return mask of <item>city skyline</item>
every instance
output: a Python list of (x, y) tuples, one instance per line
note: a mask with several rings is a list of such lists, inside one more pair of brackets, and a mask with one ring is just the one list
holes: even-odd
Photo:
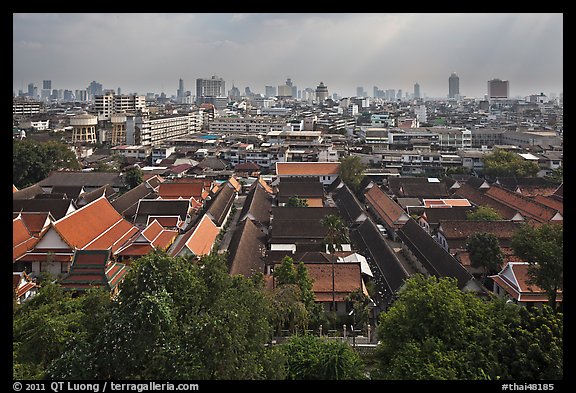
[(394, 89), (412, 93), (415, 84), (419, 84), (422, 97), (448, 97), (448, 77), (453, 73), (458, 74), (460, 95), (481, 98), (487, 94), (487, 81), (497, 78), (509, 81), (511, 97), (563, 92), (563, 17), (562, 13), (548, 14), (505, 13), (451, 14), (358, 14), (354, 13), (302, 14), (293, 13), (261, 14), (190, 13), (172, 14), (113, 14), (85, 13), (81, 14), (13, 14), (13, 91), (26, 90), (30, 82), (41, 88), (42, 80), (51, 80), (53, 89), (84, 89), (94, 80), (102, 84), (104, 88), (142, 94), (163, 92), (168, 96), (176, 95), (181, 78), (185, 89), (194, 95), (196, 79), (217, 76), (225, 79), (227, 91), (236, 85), (242, 92), (247, 85), (254, 92), (263, 94), (266, 85), (278, 87), (290, 78), (299, 90), (316, 87), (323, 81), (330, 95), (353, 96), (360, 85), (370, 96), (374, 85), (383, 90)]

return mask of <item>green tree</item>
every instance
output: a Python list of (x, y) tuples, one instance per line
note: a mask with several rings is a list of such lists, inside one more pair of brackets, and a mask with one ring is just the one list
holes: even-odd
[(497, 358), (491, 344), (491, 322), (487, 323), (487, 304), (472, 293), (466, 293), (458, 289), (456, 280), (452, 278), (425, 277), (418, 274), (409, 278), (400, 292), (398, 298), (386, 312), (380, 314), (378, 329), (379, 344), (376, 357), (379, 365), (377, 376), (386, 379), (482, 379), (495, 376), (497, 371)]
[(349, 294), (346, 299), (351, 306), (353, 313), (350, 323), (354, 326), (354, 329), (361, 328), (362, 330), (366, 329), (369, 322), (370, 313), (372, 306), (372, 300), (359, 288)]
[(363, 372), (364, 366), (359, 356), (347, 343), (336, 340), (331, 340), (324, 338), (316, 337), (309, 335), (304, 335), (300, 336), (294, 336), (281, 346), (287, 360), (286, 367), (287, 379), (294, 380), (346, 380), (367, 379)]
[[(332, 254), (336, 251), (343, 251), (343, 244), (350, 243), (349, 230), (344, 221), (340, 216), (333, 214), (324, 216), (321, 220), (321, 224), (326, 231), (324, 239), (324, 243), (326, 246), (328, 251)], [(332, 311), (335, 312), (336, 308), (335, 294), (334, 290), (335, 286), (335, 274), (334, 259), (332, 259)]]
[(497, 237), (493, 233), (479, 232), (468, 237), (465, 244), (466, 249), (469, 253), (472, 267), (483, 269), (482, 279), (481, 280), (484, 285), (486, 278), (489, 273), (495, 273), (500, 269), (504, 259), (504, 255), (502, 251)]
[(530, 224), (523, 224), (513, 237), (511, 244), (515, 254), (531, 264), (528, 271), (530, 282), (542, 288), (547, 294), (550, 306), (554, 311), (556, 308), (556, 302), (557, 292), (563, 289), (563, 223), (548, 223), (538, 226), (534, 226)]
[(124, 173), (124, 182), (126, 186), (129, 190), (137, 186), (143, 182), (143, 171), (138, 166), (134, 166), (127, 169)]
[(52, 171), (65, 169), (79, 170), (81, 167), (75, 156), (74, 152), (69, 149), (68, 146), (60, 142), (52, 141), (42, 143), (28, 140), (14, 140), (12, 148), (13, 154), (13, 183), (19, 188), (24, 188), (34, 184), (46, 178)]
[(308, 203), (306, 198), (301, 198), (297, 196), (291, 196), (288, 200), (287, 204), (285, 205), (288, 207), (308, 207)]
[[(169, 256), (166, 252), (157, 250), (134, 261), (121, 286), (121, 291), (111, 305), (100, 332), (86, 348), (77, 349), (78, 354), (71, 354), (71, 347), (62, 355), (63, 363), (54, 371), (53, 378), (67, 377), (71, 378), (86, 377), (93, 379), (255, 379), (279, 377), (280, 373), (267, 367), (278, 367), (277, 361), (272, 357), (275, 353), (265, 346), (272, 338), (268, 312), (269, 308), (260, 281), (248, 279), (240, 275), (232, 276), (228, 274), (224, 258), (216, 253), (202, 257), (199, 262)], [(82, 375), (62, 375), (62, 370), (75, 370), (72, 364), (66, 364), (66, 360), (92, 359), (88, 370)]]
[(72, 298), (69, 292), (64, 291), (62, 287), (53, 282), (45, 281), (37, 294), (23, 304), (13, 313), (13, 341), (14, 345), (13, 374), (14, 379), (40, 379), (46, 377), (48, 368), (66, 349), (69, 343), (78, 335), (86, 331), (86, 322), (81, 300)]
[(472, 220), (472, 221), (476, 220), (493, 221), (503, 220), (504, 218), (494, 209), (490, 207), (486, 206), (478, 206), (477, 208), (468, 212), (466, 216), (468, 220)]
[(339, 174), (342, 181), (351, 189), (355, 192), (358, 192), (361, 183), (364, 177), (365, 177), (364, 172), (366, 168), (365, 164), (363, 164), (358, 156), (345, 156), (340, 159), (340, 165)]
[(293, 333), (300, 331), (305, 331), (311, 323), (316, 327), (321, 319), (322, 306), (315, 302), (315, 298), (313, 290), (313, 281), (309, 276), (305, 265), (302, 261), (296, 265), (291, 257), (285, 256), (280, 264), (274, 269), (273, 274), (275, 281), (275, 288), (271, 298), (272, 304), (271, 312), (273, 324), (276, 328), (278, 334), (284, 327)]
[(484, 166), (484, 173), (488, 176), (494, 179), (497, 177), (535, 177), (539, 170), (538, 164), (532, 161), (528, 161), (524, 159), (516, 153), (497, 148), (491, 153), (484, 155), (482, 159)]

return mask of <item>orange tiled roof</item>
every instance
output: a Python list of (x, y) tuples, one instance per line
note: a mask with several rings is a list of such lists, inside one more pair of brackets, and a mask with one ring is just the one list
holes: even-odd
[(309, 275), (313, 280), (313, 291), (315, 295), (315, 300), (323, 302), (332, 301), (332, 294), (333, 290), (332, 283), (332, 273), (334, 267), (334, 292), (336, 301), (343, 301), (352, 292), (357, 289), (362, 287), (360, 262), (356, 263), (338, 263), (334, 264), (328, 263), (317, 263), (305, 264)]
[(39, 241), (39, 238), (34, 237), (30, 232), (19, 215), (19, 216), (13, 219), (13, 261), (14, 261), (23, 255), (28, 251), (33, 248), (35, 244)]
[(400, 205), (399, 205), (377, 186), (372, 186), (369, 191), (365, 193), (366, 200), (367, 200), (379, 216), (391, 227), (397, 228), (402, 226), (409, 218)]
[(423, 199), (422, 202), (425, 207), (443, 207), (464, 206), (471, 206), (471, 203), (467, 199), (463, 198), (445, 198), (441, 199)]
[(55, 222), (53, 226), (67, 244), (78, 249), (106, 249), (111, 248), (112, 252), (116, 251), (119, 247), (139, 230), (120, 215), (103, 195), (99, 198)]
[(535, 201), (554, 209), (560, 212), (560, 214), (563, 214), (563, 201), (547, 196), (538, 195), (534, 197)]
[(228, 181), (232, 186), (235, 190), (237, 192), (241, 192), (242, 187), (240, 183), (239, 184), (238, 180), (233, 176), (232, 175)]
[(280, 176), (296, 176), (301, 175), (306, 176), (339, 175), (340, 162), (276, 162), (276, 174)]
[(194, 197), (197, 199), (201, 199), (203, 195), (204, 191), (204, 182), (164, 182), (159, 185), (158, 192), (160, 198), (165, 199), (176, 199), (180, 198), (187, 199)]
[(171, 252), (172, 257), (178, 255), (182, 250), (185, 247), (196, 256), (200, 256), (209, 254), (220, 231), (210, 218), (205, 214), (195, 228), (187, 232), (180, 240), (176, 246)]

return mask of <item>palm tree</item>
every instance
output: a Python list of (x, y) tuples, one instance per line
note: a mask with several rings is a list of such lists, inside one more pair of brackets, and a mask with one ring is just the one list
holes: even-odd
[[(324, 216), (321, 220), (321, 224), (326, 230), (324, 241), (324, 243), (327, 247), (329, 253), (333, 253), (336, 251), (343, 251), (343, 244), (350, 243), (348, 228), (342, 218), (334, 214)], [(334, 312), (336, 311), (335, 292), (335, 275), (334, 262), (335, 258), (331, 255), (332, 267), (332, 285), (333, 289), (332, 300), (332, 308)]]

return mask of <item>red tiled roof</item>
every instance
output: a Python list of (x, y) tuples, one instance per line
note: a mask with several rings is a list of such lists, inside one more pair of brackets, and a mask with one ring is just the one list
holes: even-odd
[(366, 199), (373, 208), (378, 216), (386, 222), (389, 227), (394, 228), (400, 228), (409, 218), (405, 211), (391, 198), (377, 186), (373, 186), (365, 194)]
[(540, 222), (546, 222), (550, 221), (558, 214), (557, 210), (514, 192), (497, 185), (494, 185), (486, 191), (486, 195), (506, 205), (519, 211), (523, 215)]
[(546, 196), (538, 195), (534, 197), (535, 201), (542, 204), (547, 206), (560, 212), (560, 214), (563, 214), (563, 200), (559, 200), (552, 197)]
[(276, 174), (280, 176), (296, 176), (300, 175), (304, 176), (339, 175), (340, 163), (338, 162), (276, 162)]
[[(496, 283), (515, 299), (518, 301), (527, 302), (546, 302), (548, 299), (544, 290), (535, 284), (530, 284), (529, 281), (528, 269), (530, 265), (528, 262), (508, 262), (504, 268), (496, 275), (490, 276), (493, 280)], [(557, 302), (562, 302), (562, 291), (558, 291), (557, 298)]]

